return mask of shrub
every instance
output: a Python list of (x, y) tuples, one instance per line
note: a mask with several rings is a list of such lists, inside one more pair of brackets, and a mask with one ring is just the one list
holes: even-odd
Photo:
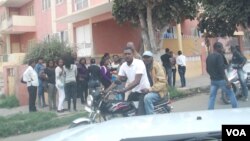
[(19, 102), (15, 95), (10, 95), (12, 96), (5, 96), (5, 97), (0, 99), (0, 108), (9, 108), (18, 107), (19, 106)]
[(183, 92), (179, 91), (174, 87), (170, 87), (168, 88), (170, 95), (170, 99), (172, 99), (181, 98), (185, 96)]
[(27, 62), (31, 59), (36, 60), (41, 57), (45, 58), (44, 59), (44, 61), (52, 60), (56, 60), (63, 56), (63, 55), (71, 52), (71, 48), (67, 46), (68, 45), (64, 42), (60, 42), (57, 37), (52, 37), (49, 41), (45, 41), (35, 44), (33, 47), (29, 48), (24, 60), (24, 63), (29, 63)]
[(21, 113), (4, 117), (0, 117), (0, 137), (5, 137), (27, 133), (49, 129), (63, 126), (68, 125), (70, 125), (71, 122), (77, 118), (81, 117), (86, 116), (86, 113), (77, 113), (75, 114), (62, 117), (58, 117), (56, 113), (50, 112), (34, 112), (30, 113), (24, 113), (26, 114)]

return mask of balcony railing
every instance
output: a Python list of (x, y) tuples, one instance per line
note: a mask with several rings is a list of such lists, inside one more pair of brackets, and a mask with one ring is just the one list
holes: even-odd
[[(31, 32), (36, 29), (32, 28), (29, 27), (35, 27), (35, 17), (33, 16), (25, 16), (17, 15), (13, 15), (12, 17), (7, 20), (2, 21), (1, 25), (0, 26), (0, 31), (3, 32), (15, 32), (17, 29), (17, 32), (27, 32), (27, 31)], [(14, 29), (10, 29), (15, 27), (21, 27), (23, 28)]]
[(5, 64), (5, 62), (18, 64), (22, 64), (25, 57), (25, 53), (12, 53), (10, 54), (6, 54), (0, 55), (0, 62), (4, 62)]
[(8, 27), (15, 26), (35, 26), (35, 17), (33, 16), (26, 16), (14, 15), (9, 19), (8, 23)]

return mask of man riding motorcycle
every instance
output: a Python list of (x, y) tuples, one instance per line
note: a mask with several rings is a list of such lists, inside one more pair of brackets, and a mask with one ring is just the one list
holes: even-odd
[[(163, 96), (162, 92), (164, 91), (166, 92), (165, 87), (166, 89), (166, 80), (165, 76), (160, 78), (163, 78), (164, 80), (158, 78), (153, 77), (152, 80), (154, 82), (155, 86), (154, 85), (151, 87), (149, 82), (145, 65), (142, 60), (136, 59), (134, 57), (134, 49), (130, 47), (126, 47), (124, 50), (125, 61), (120, 67), (117, 80), (121, 81), (126, 76), (128, 85), (123, 89), (119, 90), (117, 90), (117, 93), (124, 93), (131, 90), (131, 92), (128, 98), (128, 101), (139, 101), (139, 105), (137, 113), (138, 115), (142, 115), (145, 114), (145, 108), (147, 109), (146, 112), (148, 114), (153, 114), (152, 109), (152, 103), (153, 103), (159, 100), (154, 92), (158, 92), (162, 93), (159, 95)], [(158, 88), (157, 85), (160, 83), (156, 84), (157, 79), (161, 82), (165, 82), (164, 84), (160, 84), (161, 86), (165, 85), (165, 86), (164, 90), (163, 87)], [(107, 92), (115, 87), (116, 85), (114, 82), (105, 92)], [(144, 109), (144, 100), (146, 104)], [(155, 69), (151, 70), (155, 72)], [(149, 95), (146, 93), (150, 92)]]
[(167, 90), (166, 76), (163, 68), (161, 64), (153, 59), (153, 53), (149, 51), (145, 51), (143, 54), (143, 60), (145, 64), (147, 72), (147, 74), (150, 84), (151, 87), (148, 89), (143, 89), (142, 92), (146, 93), (145, 97), (144, 98), (144, 103), (146, 114), (154, 114), (154, 107), (153, 103), (160, 101), (166, 94)]

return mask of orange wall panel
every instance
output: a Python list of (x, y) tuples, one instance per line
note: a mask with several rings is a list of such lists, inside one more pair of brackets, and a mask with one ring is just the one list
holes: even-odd
[(106, 52), (113, 54), (119, 54), (123, 52), (123, 49), (128, 41), (133, 41), (138, 51), (139, 47), (139, 44), (141, 39), (140, 30), (137, 29), (132, 27), (130, 24), (119, 25), (118, 26), (114, 20), (107, 20), (102, 22), (96, 23), (94, 23), (92, 27), (93, 29), (93, 39), (94, 51), (96, 55), (102, 54)]

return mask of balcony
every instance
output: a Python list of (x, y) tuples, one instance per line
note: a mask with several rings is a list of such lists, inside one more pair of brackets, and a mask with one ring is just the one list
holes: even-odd
[(73, 23), (88, 19), (105, 13), (110, 12), (112, 11), (113, 1), (114, 0), (107, 0), (102, 3), (93, 6), (85, 7), (87, 6), (83, 4), (79, 6), (79, 9), (81, 10), (78, 10), (71, 14), (61, 17), (57, 19), (57, 22), (62, 23)]
[(10, 19), (6, 20), (4, 20), (0, 26), (0, 33), (7, 34), (19, 34), (29, 32), (35, 32), (35, 17), (33, 16), (27, 16), (13, 15)]
[(27, 3), (33, 0), (0, 0), (0, 6), (7, 7), (21, 7)]
[(24, 53), (10, 53), (12, 54), (8, 54), (0, 55), (0, 63), (3, 63), (4, 65), (9, 64), (22, 64), (26, 54)]

